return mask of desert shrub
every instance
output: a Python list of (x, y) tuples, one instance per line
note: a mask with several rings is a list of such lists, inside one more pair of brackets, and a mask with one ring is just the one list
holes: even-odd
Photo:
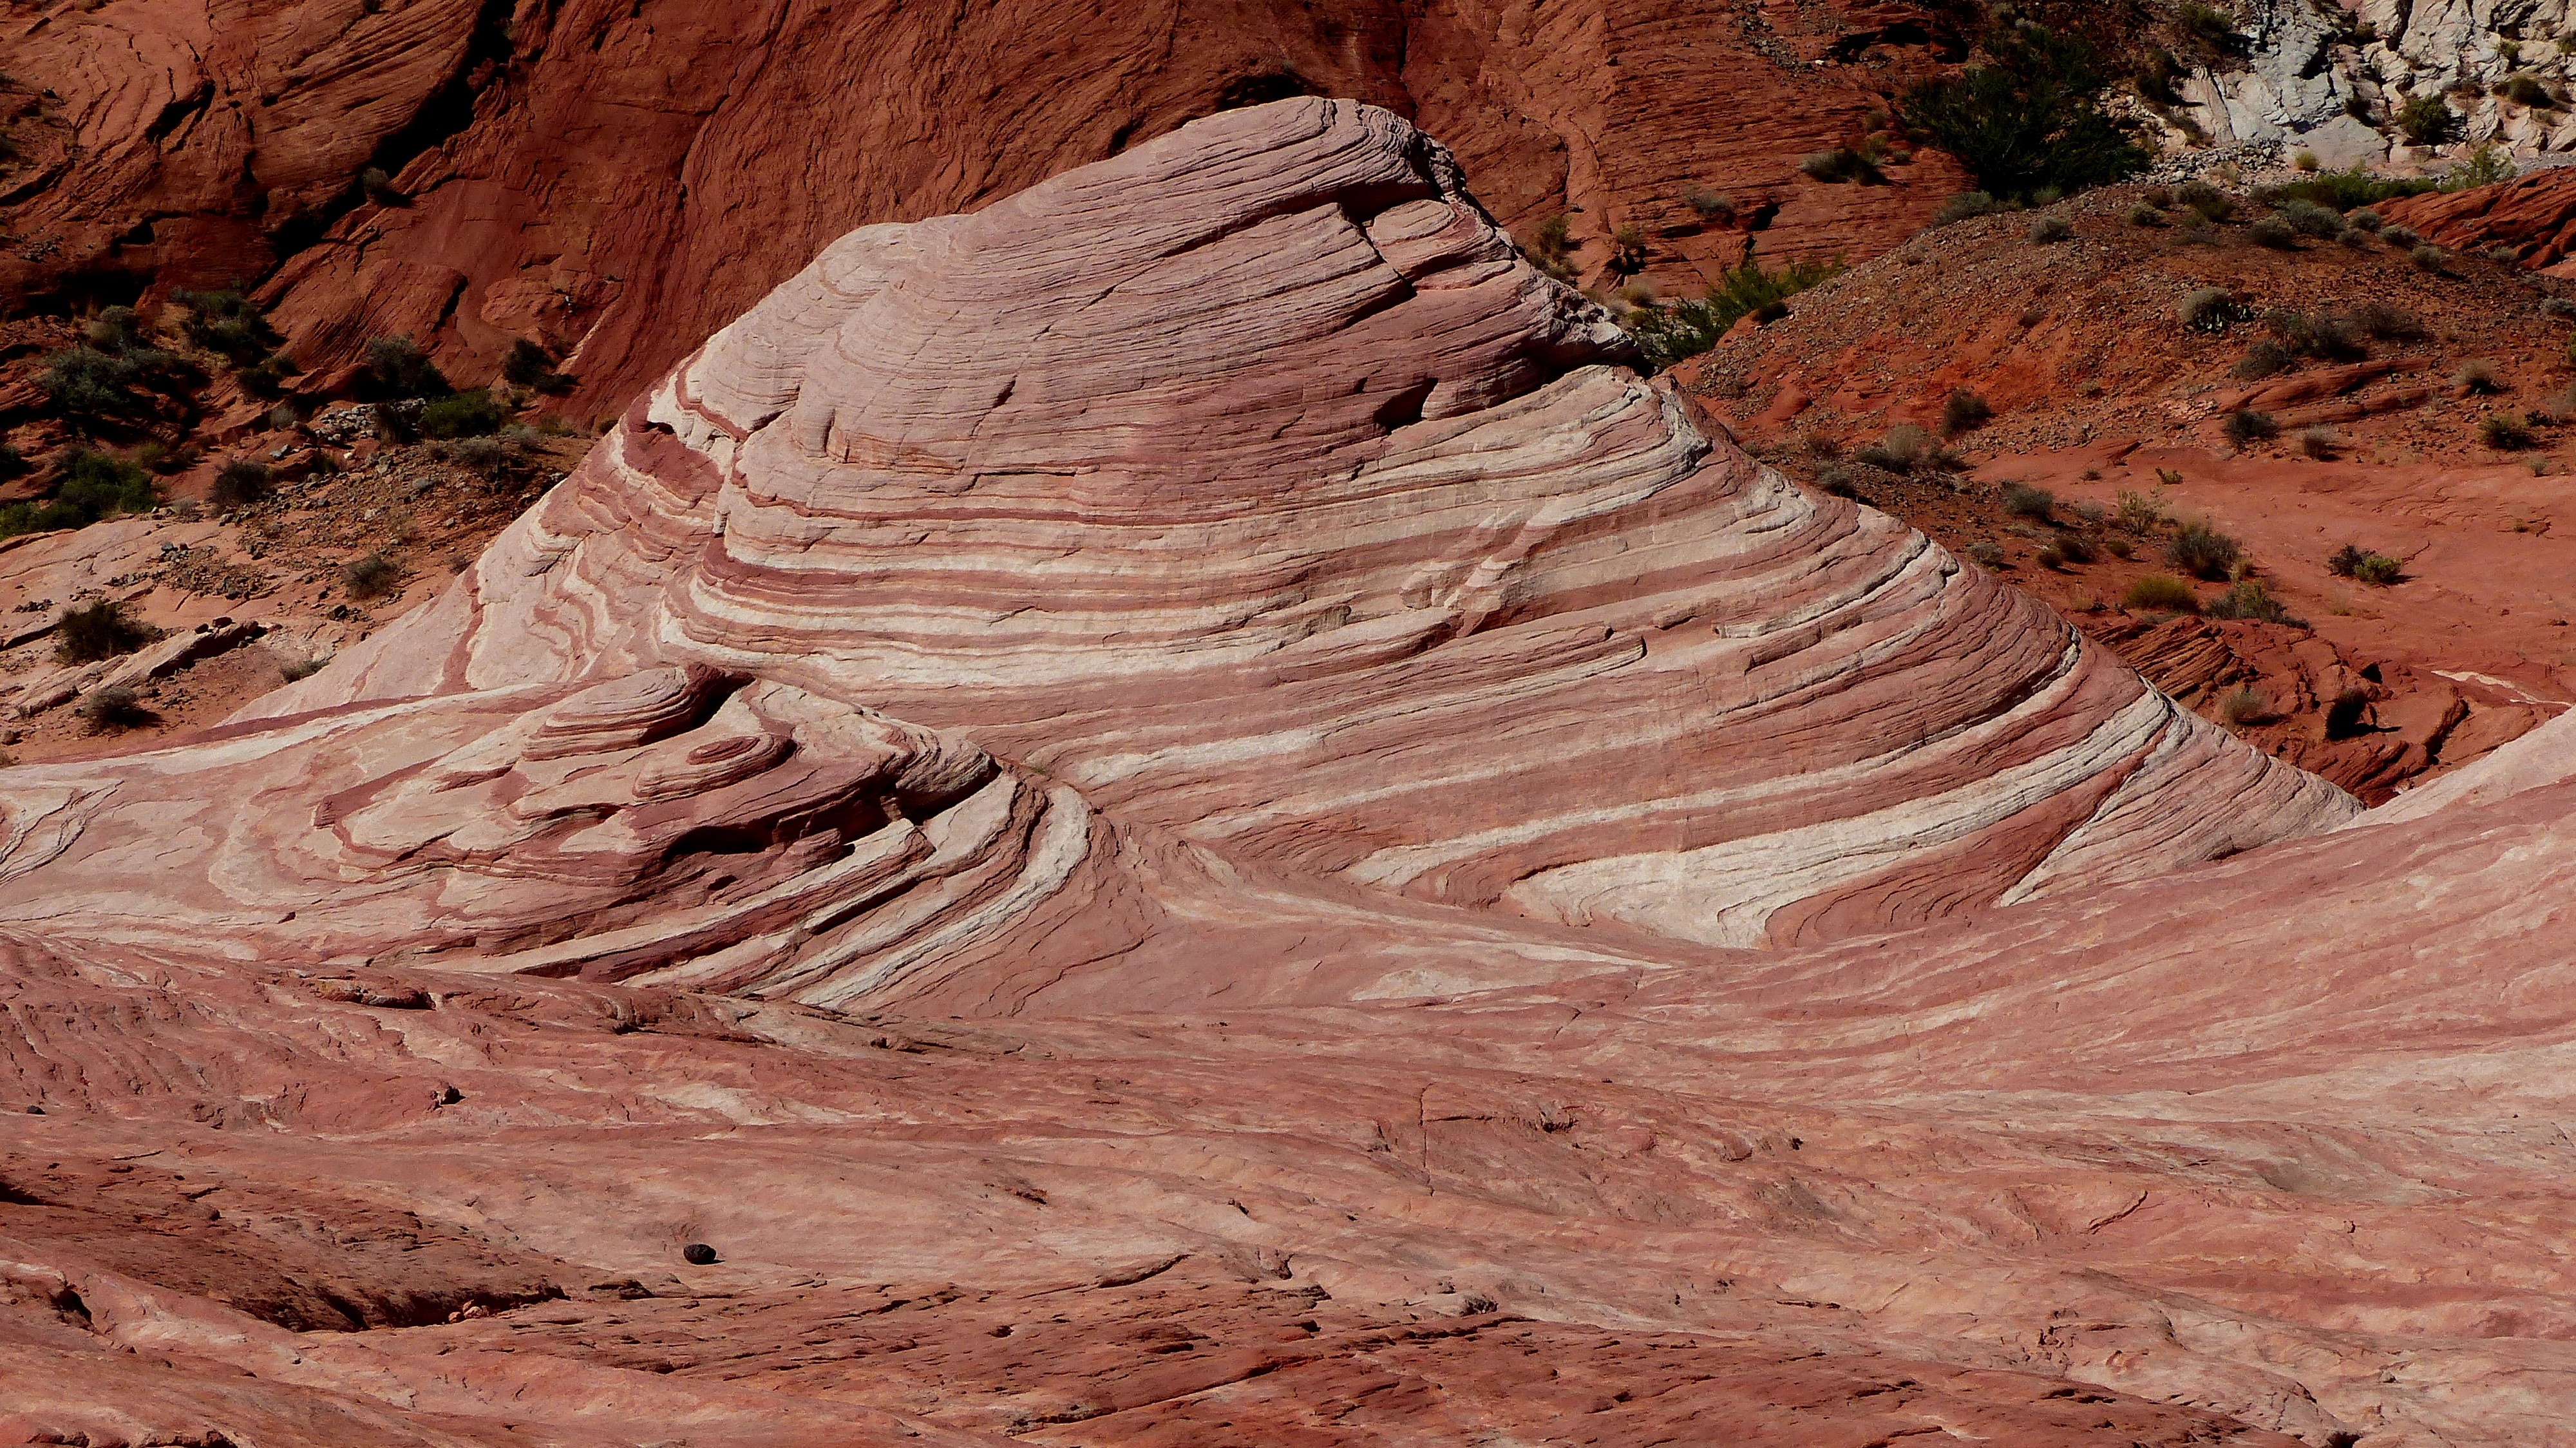
[(1945, 435), (1955, 437), (1984, 426), (1993, 418), (1992, 406), (1979, 394), (1967, 388), (1956, 388), (1948, 395), (1943, 407), (1942, 428)]
[(2345, 219), (2348, 226), (2362, 232), (2375, 234), (2383, 230), (2386, 224), (2378, 212), (2368, 208), (2361, 208), (2348, 213)]
[(2479, 435), (2487, 447), (2502, 451), (2525, 451), (2532, 447), (2535, 441), (2533, 432), (2524, 419), (2505, 413), (2492, 413), (2483, 418), (2479, 426)]
[(2330, 556), (2327, 563), (2329, 571), (2336, 576), (2349, 578), (2354, 577), (2363, 561), (2375, 555), (2355, 544), (2346, 543)]
[(1935, 211), (1935, 224), (1943, 226), (1978, 217), (1993, 215), (2011, 209), (1987, 192), (1977, 191), (1953, 195)]
[[(2358, 166), (2346, 171), (2321, 171), (2264, 189), (2261, 198), (2278, 206), (2293, 200), (2346, 213), (2385, 200), (2435, 191), (2437, 183), (2429, 179), (2378, 176)], [(2373, 212), (2369, 229), (2375, 229), (2379, 218)]]
[(1908, 473), (1929, 466), (1938, 466), (1947, 461), (1928, 432), (1919, 426), (1908, 423), (1893, 428), (1878, 442), (1860, 450), (1856, 456), (1862, 462), (1891, 472)]
[(328, 656), (308, 659), (288, 661), (282, 667), (281, 671), (287, 682), (295, 682), (316, 674), (330, 662)]
[(1695, 187), (1686, 195), (1686, 202), (1703, 221), (1723, 225), (1732, 225), (1737, 217), (1737, 205), (1732, 197), (1703, 187)]
[(368, 167), (361, 171), (358, 178), (360, 189), (366, 199), (378, 205), (392, 207), (408, 204), (409, 197), (395, 188), (390, 175), (380, 167)]
[(2218, 619), (2280, 622), (2288, 620), (2286, 612), (2259, 579), (2245, 578), (2238, 580), (2205, 607), (2208, 615)]
[(2240, 687), (2225, 695), (2220, 704), (2220, 714), (2225, 723), (2236, 726), (2244, 726), (2264, 722), (2272, 716), (2271, 706), (2265, 695), (2250, 687)]
[(2278, 424), (2268, 413), (2249, 409), (2239, 409), (2228, 414), (2223, 424), (2224, 433), (2231, 443), (2241, 447), (2254, 442), (2268, 440), (2278, 434)]
[(2034, 245), (2047, 245), (2066, 241), (2072, 237), (2073, 230), (2070, 224), (2062, 218), (2050, 216), (2041, 218), (2033, 223), (2026, 233), (2026, 239)]
[(38, 383), (57, 411), (66, 417), (99, 420), (141, 413), (150, 405), (142, 390), (147, 378), (145, 364), (123, 353), (82, 344), (48, 357)]
[(56, 460), (56, 474), (49, 494), (41, 499), (0, 505), (0, 537), (32, 532), (83, 527), (115, 514), (147, 511), (158, 504), (158, 495), (149, 474), (130, 460), (87, 448), (75, 448)]
[(2356, 562), (2351, 576), (2358, 582), (2375, 586), (2388, 586), (2400, 581), (2403, 576), (2401, 561), (2389, 555), (2369, 553)]
[(2333, 208), (2294, 198), (2279, 203), (2276, 216), (2299, 234), (2322, 239), (2332, 239), (2345, 228), (2343, 216)]
[(1618, 227), (1611, 233), (1612, 252), (1608, 265), (1610, 271), (1620, 276), (1632, 276), (1644, 269), (1648, 259), (1648, 243), (1641, 227), (1630, 224)]
[(2471, 359), (2463, 364), (2454, 372), (2452, 384), (2470, 395), (2495, 395), (2505, 390), (2499, 371), (2493, 362), (2485, 359)]
[(2276, 250), (2295, 250), (2299, 233), (2286, 221), (2277, 215), (2257, 220), (2249, 229), (2248, 236), (2259, 245)]
[(2410, 253), (2410, 259), (2419, 269), (2434, 273), (2442, 273), (2449, 261), (2449, 254), (2438, 246), (2425, 244), (2415, 246)]
[(2127, 532), (2142, 535), (2160, 531), (2166, 522), (2161, 506), (2148, 496), (2132, 491), (2122, 491), (2117, 497), (2112, 515), (2113, 525)]
[(2450, 139), (2458, 126), (2458, 117), (2439, 95), (2426, 95), (2409, 100), (2397, 113), (2395, 118), (2399, 130), (2414, 144), (2421, 146), (2437, 145)]
[(2204, 287), (2188, 293), (2177, 305), (2177, 318), (2186, 329), (2212, 334), (2222, 334), (2235, 322), (2250, 319), (2254, 314), (2251, 308), (2237, 301), (2224, 288)]
[(14, 446), (0, 441), (0, 480), (14, 478), (29, 470), (29, 466), (22, 452)]
[(1856, 484), (1847, 470), (1837, 465), (1822, 469), (1817, 476), (1817, 484), (1826, 493), (1840, 497), (1857, 499), (1859, 494)]
[(2031, 23), (1993, 26), (1980, 43), (1985, 59), (1952, 78), (1927, 81), (1908, 90), (1895, 112), (1909, 133), (1963, 161), (1989, 195), (2029, 201), (2046, 191), (2064, 195), (2120, 180), (2144, 168), (2147, 156), (2096, 102), (2109, 83), (2086, 42)]
[(2310, 313), (2286, 309), (2266, 314), (2267, 327), (2285, 348), (2298, 355), (2331, 361), (2354, 361), (2367, 355), (2363, 325), (2351, 315), (2322, 310)]
[(2542, 315), (2559, 320), (2576, 320), (2576, 302), (2565, 298), (2552, 297), (2545, 300), (2541, 305)]
[(502, 375), (507, 382), (542, 392), (561, 391), (572, 380), (554, 369), (552, 357), (543, 346), (528, 339), (516, 339), (503, 362)]
[(184, 290), (174, 293), (173, 300), (186, 313), (180, 325), (184, 335), (195, 344), (222, 355), (239, 366), (256, 363), (267, 357), (278, 339), (254, 306), (237, 289), (203, 292)]
[(2000, 569), (2005, 565), (2006, 559), (2002, 548), (1991, 540), (1980, 540), (1969, 545), (1964, 551), (1969, 560), (1990, 571)]
[(2320, 425), (2307, 428), (2300, 433), (2298, 441), (2301, 452), (2313, 460), (2331, 460), (2336, 457), (2340, 446), (2340, 439), (2331, 427)]
[(2440, 189), (2445, 192), (2458, 192), (2510, 179), (2517, 174), (2517, 167), (2499, 150), (2491, 145), (2481, 144), (2465, 158), (2456, 164), (2440, 183)]
[(2343, 691), (2331, 702), (2326, 712), (2325, 735), (2331, 741), (2356, 737), (2367, 731), (2365, 722), (2372, 700), (2367, 690), (2355, 688)]
[(1805, 155), (1799, 162), (1799, 170), (1810, 178), (1832, 184), (1874, 184), (1884, 182), (1885, 178), (1869, 158), (1849, 148), (1839, 147), (1829, 150)]
[(444, 375), (408, 335), (373, 338), (366, 344), (358, 391), (371, 400), (393, 400), (422, 397), (444, 397), (454, 390)]
[(2369, 233), (2355, 227), (2347, 226), (2335, 238), (2338, 243), (2348, 248), (2359, 250), (2365, 249), (2370, 245), (2371, 237)]
[(271, 475), (268, 466), (251, 459), (235, 459), (223, 464), (209, 488), (208, 501), (217, 507), (229, 510), (246, 506), (267, 495), (271, 485)]
[(2301, 173), (2315, 173), (2320, 170), (2321, 162), (2312, 150), (2301, 149), (2293, 158), (2294, 168)]
[(346, 565), (343, 571), (344, 587), (349, 597), (361, 600), (372, 599), (391, 591), (401, 578), (400, 567), (379, 553), (371, 553)]
[(2122, 604), (2123, 609), (2142, 612), (2197, 613), (2199, 606), (2196, 593), (2186, 580), (2169, 575), (2153, 574), (2135, 580), (2124, 593)]
[(2427, 333), (2421, 321), (2412, 314), (2385, 302), (2371, 301), (2356, 307), (2351, 314), (2352, 320), (2366, 336), (2376, 340), (2402, 342), (2421, 340)]
[(2207, 181), (2195, 179), (2183, 185), (2176, 194), (2179, 203), (2209, 222), (2224, 222), (2233, 216), (2238, 204), (2234, 198)]
[(2041, 488), (2017, 483), (2006, 486), (2003, 495), (2003, 508), (2007, 513), (2037, 520), (2046, 520), (2052, 516), (2056, 503), (2053, 493)]
[(2132, 556), (2134, 549), (2129, 539), (2115, 534), (2103, 539), (2103, 548), (2117, 558), (2125, 560)]
[(2090, 543), (2082, 533), (2062, 526), (2050, 545), (2058, 554), (2062, 561), (2080, 564), (2095, 562), (2096, 554)]
[(78, 707), (78, 713), (92, 732), (136, 727), (150, 722), (155, 715), (141, 703), (135, 691), (129, 687), (118, 685), (92, 691)]
[(1776, 271), (1767, 270), (1749, 252), (1742, 264), (1726, 272), (1702, 299), (1636, 311), (1627, 324), (1650, 364), (1659, 369), (1709, 349), (1742, 317), (1784, 305), (1787, 299), (1830, 279), (1844, 270), (1840, 262), (1794, 261)]
[(498, 430), (505, 418), (501, 406), (488, 391), (477, 389), (439, 398), (421, 409), (419, 428), (423, 436), (434, 439), (454, 439), (488, 435)]
[(2193, 576), (2212, 579), (2224, 578), (2242, 557), (2241, 545), (2204, 522), (2195, 521), (2181, 525), (2167, 542), (2166, 555), (2169, 563)]
[(2206, 43), (2223, 47), (2236, 39), (2236, 19), (2226, 11), (2197, 0), (2181, 0), (2175, 11), (2177, 21), (2189, 33)]
[(2296, 357), (2290, 350), (2277, 342), (2269, 340), (2258, 340), (2249, 349), (2246, 355), (2232, 370), (2232, 374), (2241, 379), (2257, 379), (2276, 375), (2296, 366)]
[(101, 599), (65, 610), (57, 617), (55, 633), (55, 658), (60, 664), (75, 665), (130, 653), (153, 640), (152, 631), (127, 617), (121, 605), (110, 599)]
[(2173, 469), (2157, 468), (2155, 472), (2159, 483), (2168, 486), (2180, 485), (2184, 480), (2184, 475), (2178, 470)]
[(293, 362), (282, 352), (277, 352), (236, 371), (236, 379), (248, 395), (264, 398), (276, 398), (283, 392), (286, 379), (293, 370)]
[(2421, 236), (2410, 228), (2402, 225), (2386, 226), (2380, 234), (2381, 240), (2400, 250), (2409, 250), (2423, 243)]
[(2140, 201), (2132, 206), (2125, 215), (2131, 225), (2146, 228), (2158, 228), (2167, 224), (2164, 215), (2160, 210), (2144, 201)]

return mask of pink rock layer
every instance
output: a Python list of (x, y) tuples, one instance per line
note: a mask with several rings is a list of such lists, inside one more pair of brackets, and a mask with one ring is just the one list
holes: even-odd
[(438, 601), (192, 744), (0, 775), (0, 1107), (0, 1251), (0, 1424), (44, 1441), (725, 1442), (1266, 1442), (1669, 1441), (1719, 1421), (1750, 1442), (1863, 1443), (1936, 1432), (2027, 1443), (2516, 1442), (2570, 1407), (2561, 1092), (2542, 1065), (2569, 1037), (2554, 921), (2576, 870), (2558, 772), (2501, 754), (2444, 808), (2374, 826), (2347, 797), (2182, 712), (2048, 614), (1878, 513), (1802, 493), (1694, 427), (1600, 315), (1517, 258), (1434, 142), (1384, 110), (1308, 99), (1224, 114), (969, 216), (857, 232), (690, 358)]

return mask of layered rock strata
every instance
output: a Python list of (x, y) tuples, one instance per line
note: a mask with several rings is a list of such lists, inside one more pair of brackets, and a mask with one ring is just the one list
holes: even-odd
[(1431, 141), (1383, 110), (1302, 100), (1223, 115), (972, 216), (858, 233), (697, 353), (433, 605), (205, 738), (156, 753), (0, 774), (0, 1106), (0, 1254), (0, 1424), (42, 1440), (604, 1444), (681, 1431), (734, 1442), (1479, 1441), (1493, 1432), (1652, 1444), (1721, 1420), (1782, 1444), (1955, 1434), (2026, 1444), (2525, 1441), (2566, 1415), (2563, 1096), (2544, 1065), (2573, 1036), (2551, 943), (2576, 865), (2558, 773), (2516, 754), (2420, 817), (2350, 830), (2351, 800), (2182, 713), (2042, 611), (1877, 513), (1802, 494), (1697, 427), (1592, 311), (1517, 259)]

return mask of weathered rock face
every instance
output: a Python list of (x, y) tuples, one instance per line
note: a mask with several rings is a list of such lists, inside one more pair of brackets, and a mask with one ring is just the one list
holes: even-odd
[[(295, 253), (267, 294), (299, 360), (323, 368), (349, 361), (368, 335), (412, 332), (462, 381), (483, 382), (514, 338), (540, 338), (571, 358), (585, 410), (612, 410), (853, 226), (973, 208), (1229, 105), (1299, 93), (1348, 95), (1396, 107), (1452, 141), (1489, 204), (1518, 227), (1567, 210), (1594, 266), (1621, 226), (1648, 232), (1652, 272), (1677, 287), (1738, 258), (1750, 238), (1768, 255), (1870, 255), (1902, 240), (1965, 182), (1939, 157), (1893, 171), (1891, 186), (1828, 186), (1798, 174), (1800, 155), (1857, 139), (1865, 116), (1905, 82), (1962, 51), (1941, 5), (1875, 0), (1749, 12), (1720, 1), (1591, 0), (1547, 12), (1474, 0), (1340, 0), (1324, 6), (1217, 0), (1167, 7), (1044, 3), (713, 6), (592, 0), (554, 6), (310, 0), (258, 9), (207, 0), (125, 0), (27, 19), (10, 67), (28, 89), (58, 92), (11, 132), (32, 165), (0, 182), (0, 226), (30, 241), (7, 252), (0, 290), (45, 291), (69, 273), (97, 271), (180, 284), (267, 273), (266, 234), (307, 206), (338, 223), (321, 243)], [(360, 197), (354, 178), (369, 163), (394, 171), (387, 205)], [(1733, 221), (1704, 221), (1688, 201), (1696, 190), (1732, 199)]]
[(2354, 808), (2339, 792), (2254, 754), (2147, 689), (2045, 613), (1879, 515), (1811, 498), (1695, 432), (1674, 398), (1625, 370), (1626, 341), (1601, 315), (1524, 265), (1463, 193), (1449, 157), (1387, 112), (1313, 101), (1215, 120), (966, 217), (857, 232), (701, 351), (440, 601), (254, 711), (263, 717), (472, 690), (557, 689), (641, 669), (737, 670), (972, 737), (1129, 821), (1300, 872), (1576, 924), (1611, 919), (1707, 944), (1752, 945), (1915, 923), (1959, 907), (2151, 873), (2335, 822)]
[(0, 1141), (0, 1426), (49, 1440), (620, 1444), (669, 1430), (735, 1443), (1467, 1442), (1512, 1433), (1655, 1444), (1719, 1420), (1783, 1444), (1963, 1433), (2002, 1443), (2508, 1442), (2562, 1421), (2571, 1398), (2558, 1077), (2541, 1066), (2575, 1031), (2548, 952), (2576, 863), (2564, 783), (2499, 765), (2452, 812), (2353, 830), (2351, 801), (2181, 713), (2048, 615), (1878, 514), (1792, 490), (1627, 371), (1618, 334), (1505, 246), (1440, 148), (1387, 111), (1300, 100), (1223, 115), (968, 216), (858, 232), (697, 352), (437, 603), (202, 741), (158, 753), (0, 774), (0, 1107)]

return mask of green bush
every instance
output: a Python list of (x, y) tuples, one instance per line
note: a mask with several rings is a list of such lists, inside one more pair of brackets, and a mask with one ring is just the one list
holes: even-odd
[(2046, 245), (2066, 241), (2074, 235), (2071, 224), (2061, 217), (2042, 217), (2033, 223), (2027, 233), (2027, 239), (2031, 244)]
[(2063, 195), (2120, 180), (2144, 168), (2147, 154), (2096, 103), (2109, 83), (2086, 43), (2032, 23), (1991, 28), (1981, 44), (1985, 59), (1954, 78), (1923, 82), (1907, 92), (1895, 112), (1910, 134), (1961, 159), (1989, 195), (2028, 202), (2045, 191)]
[(2354, 361), (2368, 355), (2361, 322), (2351, 315), (2322, 310), (2312, 313), (2284, 309), (2266, 315), (2267, 327), (2285, 348), (2298, 355), (2328, 361)]
[(2002, 213), (2013, 208), (1985, 191), (1974, 191), (1952, 196), (1936, 210), (1934, 221), (1936, 226), (1946, 226), (1965, 220)]
[(2228, 413), (2223, 425), (2225, 434), (2230, 441), (2240, 447), (2259, 441), (2268, 440), (2278, 434), (2278, 424), (2269, 414), (2255, 410), (2241, 409)]
[(2523, 419), (2504, 413), (2494, 413), (2482, 419), (2479, 428), (2481, 439), (2488, 447), (2502, 451), (2525, 451), (2533, 446), (2535, 439), (2530, 428)]
[(2439, 95), (2428, 95), (2409, 100), (2396, 116), (2398, 128), (2413, 143), (2420, 146), (2438, 145), (2452, 138), (2460, 120)]
[(1849, 148), (1837, 148), (1810, 154), (1800, 159), (1799, 168), (1809, 178), (1835, 184), (1883, 184), (1886, 178), (1868, 158)]
[(1782, 305), (1787, 299), (1841, 274), (1841, 262), (1798, 261), (1771, 272), (1749, 253), (1742, 264), (1724, 274), (1702, 299), (1637, 310), (1627, 324), (1650, 364), (1660, 370), (1709, 349), (1742, 317)]
[(358, 389), (369, 400), (393, 400), (420, 397), (444, 397), (454, 390), (446, 378), (408, 335), (372, 338), (366, 345)]
[(2419, 269), (2437, 274), (2443, 272), (2449, 261), (2449, 254), (2438, 246), (2424, 244), (2415, 246), (2410, 253), (2411, 260)]
[(2279, 343), (2263, 339), (2252, 345), (2245, 356), (2232, 370), (2232, 375), (2241, 379), (2253, 380), (2273, 376), (2290, 369), (2297, 364), (2293, 353)]
[(2295, 248), (2299, 234), (2288, 221), (2277, 215), (2257, 220), (2249, 230), (2249, 237), (2259, 245), (2278, 250), (2291, 250)]
[(180, 329), (194, 344), (223, 355), (238, 366), (259, 363), (279, 341), (255, 307), (237, 290), (202, 292), (181, 290), (172, 298), (186, 313)]
[(2286, 199), (2277, 208), (2278, 217), (2300, 234), (2320, 239), (2332, 239), (2341, 233), (2345, 226), (2343, 215), (2332, 208), (2300, 199)]
[(2455, 165), (2439, 184), (2443, 192), (2457, 192), (2512, 179), (2519, 169), (2500, 151), (2492, 145), (2481, 144), (2467, 157)]
[(2145, 612), (2195, 613), (2200, 610), (2197, 595), (2187, 580), (2169, 575), (2153, 574), (2134, 581), (2125, 592), (2122, 605), (2127, 610)]
[(2388, 555), (2373, 553), (2367, 555), (2356, 564), (2352, 575), (2357, 581), (2374, 586), (2388, 586), (2400, 581), (2403, 575), (2401, 561)]
[(2003, 492), (2003, 508), (2009, 514), (2044, 521), (2051, 517), (2056, 505), (2055, 495), (2044, 489), (2024, 484), (2011, 484)]
[(571, 379), (554, 369), (552, 357), (542, 345), (523, 338), (515, 340), (503, 363), (502, 376), (510, 383), (543, 392), (558, 392), (569, 386)]
[(362, 600), (372, 599), (391, 591), (402, 577), (400, 567), (379, 553), (371, 553), (345, 566), (343, 573), (344, 586), (350, 598)]
[(2365, 233), (2376, 234), (2386, 226), (2384, 220), (2376, 210), (2365, 207), (2349, 212), (2345, 218), (2348, 228)]
[(2245, 578), (2237, 581), (2227, 590), (2207, 605), (2206, 611), (2212, 618), (2272, 622), (2286, 622), (2288, 617), (2282, 605), (2272, 598), (2264, 584), (2259, 579)]
[(117, 685), (95, 691), (82, 701), (76, 710), (92, 732), (138, 727), (152, 721), (155, 716), (152, 711), (143, 705), (135, 691), (129, 687)]
[[(2378, 176), (2358, 166), (2346, 171), (2321, 171), (2263, 190), (2261, 198), (2276, 205), (2296, 201), (2348, 213), (2390, 199), (2435, 191), (2438, 183), (2429, 179)], [(2365, 229), (2376, 229), (2379, 219), (2374, 212)]]
[(477, 389), (442, 398), (427, 404), (420, 412), (419, 427), (423, 436), (434, 439), (454, 439), (488, 435), (498, 430), (504, 419), (503, 409), (488, 391)]
[(0, 505), (0, 538), (33, 532), (81, 528), (113, 514), (148, 511), (160, 501), (148, 472), (126, 459), (91, 449), (74, 449), (59, 458), (53, 488), (45, 499)]
[(2186, 329), (2215, 335), (2222, 334), (2235, 322), (2250, 319), (2254, 314), (2250, 308), (2236, 301), (2226, 289), (2215, 287), (2203, 287), (2188, 293), (2177, 305), (2177, 318)]
[(2166, 556), (2171, 564), (2194, 576), (2212, 579), (2224, 578), (2242, 557), (2242, 549), (2235, 540), (2201, 521), (2184, 523), (2167, 542)]
[(1979, 394), (1966, 388), (1957, 388), (1950, 393), (1944, 404), (1942, 428), (1945, 435), (1955, 437), (1983, 426), (1993, 418), (1992, 406)]
[(2196, 179), (2183, 185), (2177, 193), (2177, 200), (2184, 206), (2208, 221), (2215, 223), (2230, 219), (2237, 208), (2236, 200), (2209, 182)]
[(246, 506), (267, 495), (272, 484), (269, 467), (252, 459), (235, 459), (224, 463), (209, 488), (208, 500), (217, 507), (228, 510)]
[(128, 618), (119, 604), (112, 600), (100, 599), (88, 604), (67, 609), (57, 617), (55, 659), (63, 665), (75, 665), (130, 653), (152, 640), (152, 631)]
[(1878, 442), (1860, 450), (1855, 456), (1863, 463), (1894, 473), (1909, 473), (1924, 467), (1940, 468), (1951, 461), (1936, 445), (1929, 433), (1919, 426), (1909, 423), (1894, 427)]
[(2517, 73), (2508, 76), (2494, 87), (2493, 93), (2513, 103), (2533, 108), (2556, 108), (2557, 99), (2539, 78), (2527, 73)]
[(2353, 322), (2370, 338), (2383, 341), (2406, 342), (2421, 340), (2428, 334), (2420, 319), (2398, 307), (2384, 302), (2372, 301), (2357, 306), (2351, 314)]

